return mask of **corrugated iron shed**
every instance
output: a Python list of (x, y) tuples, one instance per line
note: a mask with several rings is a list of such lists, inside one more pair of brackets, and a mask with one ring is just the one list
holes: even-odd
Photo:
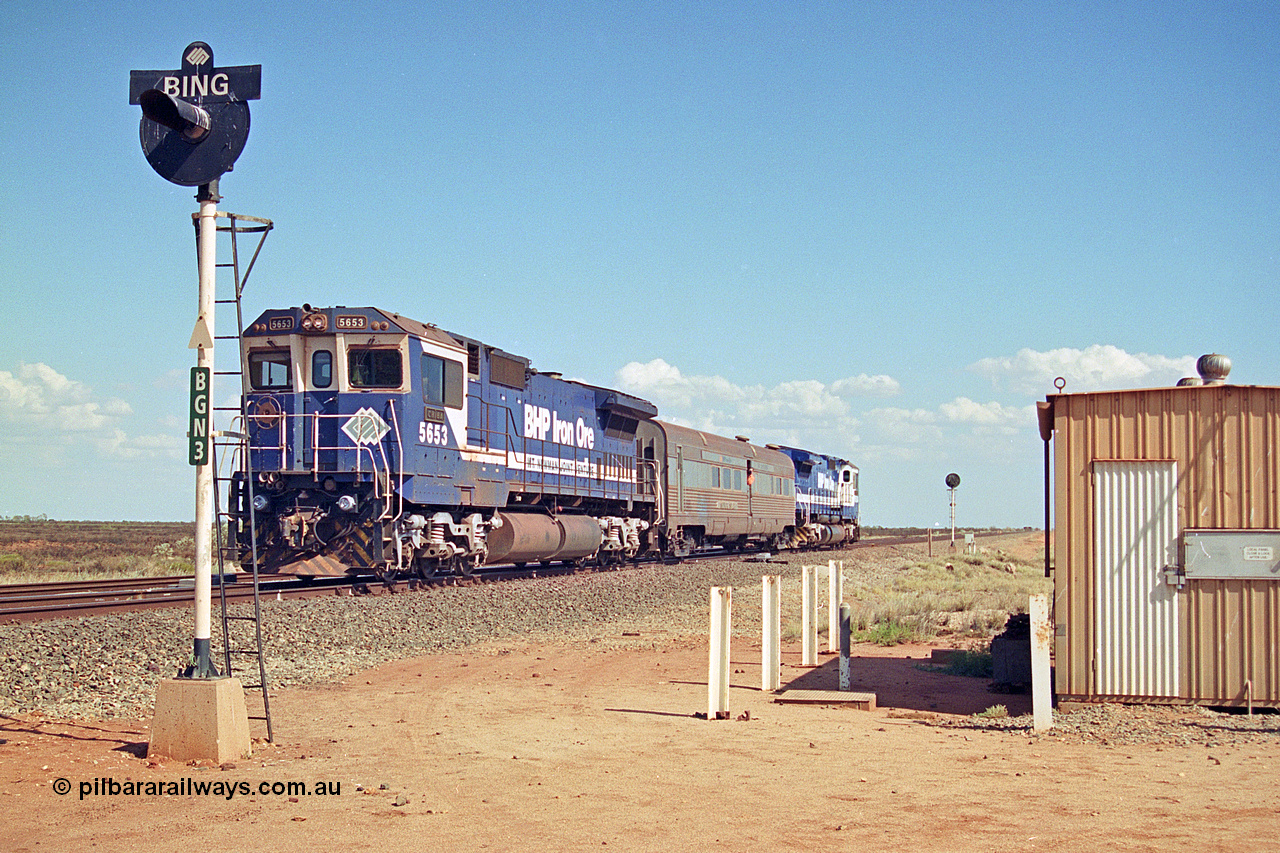
[(1060, 700), (1185, 702), (1215, 705), (1280, 705), (1280, 388), (1221, 384), (1049, 396), (1053, 434), (1053, 554), (1055, 583), (1056, 687)]

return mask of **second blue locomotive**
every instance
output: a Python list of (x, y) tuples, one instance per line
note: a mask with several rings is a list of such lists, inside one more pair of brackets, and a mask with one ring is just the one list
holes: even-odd
[(232, 512), (245, 559), (256, 541), (260, 566), (305, 574), (339, 574), (353, 569), (431, 576), (443, 571), (465, 574), (484, 564), (594, 560), (605, 565), (648, 553), (679, 557), (710, 547), (796, 547), (857, 539), (857, 470), (846, 462), (790, 448), (763, 447), (658, 421), (656, 408), (644, 399), (533, 370), (527, 359), (378, 308), (303, 307), (266, 311), (243, 333), (242, 346), (249, 455), (233, 486)]

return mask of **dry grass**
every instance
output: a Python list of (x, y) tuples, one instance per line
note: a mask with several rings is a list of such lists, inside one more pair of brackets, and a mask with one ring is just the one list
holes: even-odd
[(887, 643), (930, 640), (940, 633), (984, 637), (1001, 630), (1009, 614), (1026, 611), (1029, 595), (1052, 592), (1052, 582), (1043, 576), (1042, 561), (1026, 562), (997, 551), (926, 559), (912, 562), (890, 573), (889, 580), (875, 583), (860, 579), (856, 574), (845, 583), (845, 599), (851, 604), (853, 627), (861, 641)]
[(71, 522), (40, 519), (5, 519), (0, 522), (0, 584), (53, 582), (124, 577), (143, 577), (191, 574), (193, 570), (194, 544), (191, 524), (115, 522)]

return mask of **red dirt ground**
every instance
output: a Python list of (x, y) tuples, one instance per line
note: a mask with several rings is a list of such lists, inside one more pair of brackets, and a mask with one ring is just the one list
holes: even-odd
[[(922, 671), (925, 647), (856, 648), (854, 688), (878, 693), (878, 710), (778, 704), (759, 690), (759, 646), (735, 644), (729, 721), (709, 721), (691, 716), (706, 709), (707, 648), (699, 638), (613, 637), (600, 643), (512, 644), (392, 663), (332, 687), (285, 690), (273, 699), (278, 742), (225, 769), (146, 760), (147, 723), (56, 722), (34, 717), (0, 720), (0, 848), (7, 851), (261, 849), (280, 851), (347, 850), (756, 850), (907, 849), (935, 851), (1246, 850), (1274, 845), (1280, 821), (1280, 751), (1274, 744), (1185, 748), (1065, 743), (1014, 733), (945, 728), (930, 722), (1004, 703), (1012, 715), (1029, 711), (1028, 697), (988, 694), (985, 681)], [(184, 792), (193, 783), (223, 783), (226, 795), (79, 795), (97, 785), (162, 783)], [(798, 648), (784, 653), (784, 683), (833, 689), (834, 658), (815, 671), (800, 669)], [(323, 783), (334, 795), (258, 794), (260, 783)], [(70, 783), (69, 794), (54, 792), (59, 778)]]

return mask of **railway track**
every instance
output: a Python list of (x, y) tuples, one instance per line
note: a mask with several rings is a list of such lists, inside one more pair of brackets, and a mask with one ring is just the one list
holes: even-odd
[[(192, 606), (194, 602), (194, 580), (190, 575), (152, 578), (108, 579), (66, 582), (0, 585), (0, 624), (72, 617), (163, 607)], [(532, 565), (521, 568), (502, 566), (478, 570), (470, 577), (444, 576), (427, 580), (405, 577), (386, 583), (370, 575), (327, 578), (266, 577), (260, 580), (259, 595), (265, 598), (311, 597), (349, 592), (355, 594), (550, 576), (589, 571), (569, 564), (555, 564), (548, 566)], [(253, 584), (242, 576), (228, 574), (222, 576), (228, 601), (232, 603), (252, 602)], [(919, 544), (929, 541), (927, 535), (870, 539), (844, 544), (840, 550), (856, 550), (873, 546)], [(685, 558), (688, 562), (705, 559), (767, 559), (769, 555), (763, 552), (716, 552), (712, 551)], [(216, 607), (219, 599), (219, 578), (215, 577), (213, 596)], [(947, 537), (934, 537), (934, 546), (947, 547)], [(824, 552), (808, 552), (819, 560)]]
[[(190, 575), (177, 577), (114, 579), (37, 584), (0, 585), (0, 624), (4, 623), (84, 616), (161, 607), (190, 606), (194, 604), (194, 580)], [(260, 583), (260, 596), (294, 596), (332, 594), (333, 580), (348, 584), (350, 580), (345, 578), (306, 582), (291, 577), (265, 580)], [(233, 579), (227, 575), (226, 592), (229, 603), (252, 602), (252, 583)], [(215, 582), (214, 597), (217, 602), (219, 593)]]

